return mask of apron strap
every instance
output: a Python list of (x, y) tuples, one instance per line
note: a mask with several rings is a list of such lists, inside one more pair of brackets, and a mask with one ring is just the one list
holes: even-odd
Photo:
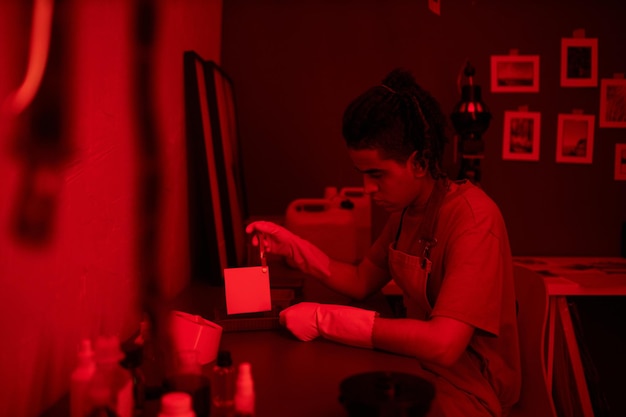
[(395, 239), (393, 243), (393, 248), (396, 249), (397, 245), (401, 232), (403, 223), (404, 216), (408, 208), (409, 207), (405, 207), (402, 211), (398, 227), (396, 232)]
[[(435, 232), (439, 215), (439, 211), (450, 185), (448, 178), (443, 178), (436, 181), (435, 185), (427, 202), (424, 219), (420, 224), (417, 235), (419, 239), (419, 247), (417, 255), (423, 258), (429, 259), (430, 249), (436, 245), (437, 241), (435, 237)], [(402, 212), (394, 243), (395, 249), (401, 233), (403, 222), (403, 218), (408, 208), (404, 208)]]
[(450, 185), (448, 178), (438, 179), (437, 181), (426, 206), (425, 217), (419, 227), (417, 235), (419, 238), (419, 250), (418, 255), (423, 258), (429, 259), (430, 249), (437, 244), (437, 240), (435, 237), (435, 233), (439, 216), (439, 211)]

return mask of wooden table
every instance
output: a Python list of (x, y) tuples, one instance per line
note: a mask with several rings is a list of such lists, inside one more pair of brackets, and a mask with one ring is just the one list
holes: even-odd
[[(555, 362), (555, 353), (558, 334), (556, 329), (558, 323), (562, 330), (565, 346), (574, 378), (576, 391), (582, 413), (586, 417), (595, 416), (586, 380), (581, 356), (567, 299), (568, 296), (626, 296), (626, 259), (613, 257), (515, 257), (514, 262), (518, 265), (525, 267), (542, 275), (545, 279), (550, 298), (547, 328), (546, 370), (550, 389), (556, 382), (554, 378)], [(569, 384), (563, 384), (556, 390), (566, 390)]]

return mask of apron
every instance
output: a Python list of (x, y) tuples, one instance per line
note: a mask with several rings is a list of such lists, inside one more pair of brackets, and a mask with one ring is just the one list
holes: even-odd
[(435, 296), (434, 291), (434, 283), (428, 281), (429, 275), (432, 265), (430, 258), (430, 250), (437, 244), (437, 240), (434, 236), (440, 207), (450, 187), (448, 179), (440, 179), (436, 183), (426, 205), (425, 216), (419, 227), (417, 235), (419, 237), (417, 255), (409, 254), (396, 249), (403, 223), (406, 207), (402, 213), (395, 240), (389, 246), (388, 265), (390, 273), (395, 282), (403, 291), (405, 296), (411, 304), (418, 307), (419, 319), (426, 320), (430, 317)]
[[(403, 219), (406, 209), (402, 214), (395, 240), (389, 245), (388, 264), (390, 275), (403, 292), (408, 315), (411, 319), (426, 320), (430, 319), (441, 283), (429, 279), (432, 265), (429, 252), (437, 243), (435, 232), (439, 209), (450, 187), (449, 180), (438, 180), (428, 201), (424, 218), (418, 229), (418, 249), (416, 254), (410, 254), (396, 249), (402, 227)], [(429, 417), (452, 416), (466, 415), (471, 416), (501, 416), (500, 402), (488, 381), (482, 377), (479, 364), (470, 356), (471, 346), (451, 369), (425, 363), (423, 365), (424, 369), (433, 373), (436, 377), (435, 381), (436, 395)], [(461, 410), (465, 414), (458, 414)]]

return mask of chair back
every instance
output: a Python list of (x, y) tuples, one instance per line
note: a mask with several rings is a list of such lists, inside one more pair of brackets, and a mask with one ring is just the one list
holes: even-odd
[(557, 417), (551, 393), (548, 388), (547, 379), (545, 353), (545, 340), (548, 310), (548, 294), (543, 277), (535, 272), (523, 267), (515, 265), (514, 270), (514, 276), (517, 305), (518, 330), (520, 347), (522, 382), (519, 402), (514, 406), (510, 415), (512, 417), (530, 416), (535, 417)]

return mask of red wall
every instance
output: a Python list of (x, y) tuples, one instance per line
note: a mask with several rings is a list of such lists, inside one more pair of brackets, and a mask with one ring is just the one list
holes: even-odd
[[(234, 80), (238, 100), (239, 122), (251, 215), (283, 215), (289, 202), (297, 198), (322, 197), (325, 186), (358, 186), (362, 182), (347, 157), (341, 135), (341, 116), (348, 102), (369, 87), (381, 81), (388, 71), (398, 66), (412, 70), (419, 82), (439, 99), (445, 113), (450, 113), (460, 96), (456, 79), (468, 58), (476, 68), (476, 82), (483, 87), (484, 98), (494, 117), (485, 138), (486, 156), (483, 162), (483, 187), (500, 205), (509, 229), (512, 248), (516, 255), (619, 255), (622, 223), (626, 221), (626, 181), (613, 181), (615, 143), (626, 143), (625, 129), (599, 128), (596, 117), (593, 165), (555, 163), (557, 114), (579, 109), (598, 116), (599, 88), (561, 88), (559, 82), (561, 37), (571, 37), (574, 29), (584, 28), (588, 37), (599, 38), (599, 78), (626, 72), (626, 34), (622, 21), (626, 11), (626, 3), (619, 0), (579, 0), (567, 2), (479, 0), (475, 1), (441, 1), (441, 17), (429, 12), (426, 1), (331, 1), (305, 0), (296, 2), (232, 0), (224, 4), (223, 66)], [(520, 54), (540, 54), (540, 93), (490, 93), (490, 55), (508, 54), (510, 49), (518, 49)], [(539, 162), (502, 161), (503, 111), (517, 110), (520, 105), (541, 113), (541, 145)], [(452, 177), (459, 171), (452, 161), (452, 148), (448, 147), (446, 165)], [(374, 228), (385, 218), (376, 216)]]
[[(136, 247), (137, 147), (132, 78), (133, 1), (89, 1), (62, 2), (67, 7), (66, 40), (63, 46), (68, 58), (63, 64), (63, 116), (67, 127), (63, 135), (74, 150), (55, 171), (60, 182), (53, 221), (54, 231), (49, 242), (37, 246), (21, 243), (10, 230), (15, 224), (14, 210), (24, 171), (24, 160), (11, 151), (19, 137), (6, 129), (14, 119), (3, 118), (0, 136), (0, 330), (3, 342), (0, 348), (0, 401), (3, 415), (24, 416), (36, 415), (58, 399), (67, 389), (79, 339), (104, 334), (117, 334), (123, 339), (137, 328), (140, 315), (137, 299)], [(153, 93), (161, 156), (162, 200), (157, 261), (163, 289), (167, 295), (175, 295), (189, 280), (187, 237), (186, 175), (182, 63), (183, 51), (193, 49), (207, 59), (220, 60), (222, 1), (159, 1), (155, 58), (152, 68), (155, 85)], [(30, 32), (31, 2), (0, 1), (0, 97), (4, 98), (20, 84), (25, 70)]]

